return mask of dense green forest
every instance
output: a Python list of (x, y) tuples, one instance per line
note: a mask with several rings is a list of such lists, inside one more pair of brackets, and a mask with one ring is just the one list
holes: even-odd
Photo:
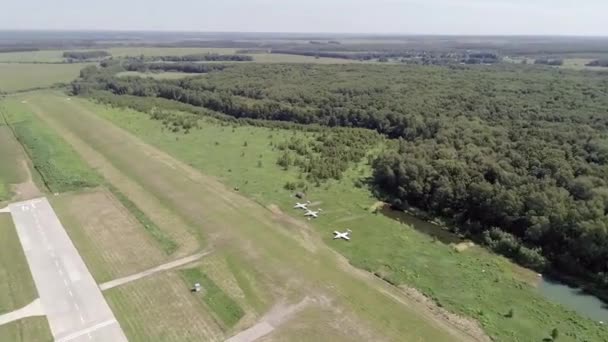
[[(389, 201), (397, 208), (416, 207), (449, 220), (460, 233), (478, 239), (497, 251), (537, 270), (550, 270), (594, 283), (595, 289), (608, 289), (608, 117), (608, 77), (600, 73), (567, 71), (533, 66), (476, 66), (427, 67), (395, 65), (272, 65), (248, 64), (212, 71), (201, 77), (172, 80), (115, 77), (106, 69), (90, 69), (73, 85), (74, 93), (94, 93), (171, 100), (189, 108), (199, 108), (231, 117), (372, 129), (392, 139), (372, 163), (374, 174), (370, 184), (378, 196)], [(373, 146), (367, 137), (358, 141)]]

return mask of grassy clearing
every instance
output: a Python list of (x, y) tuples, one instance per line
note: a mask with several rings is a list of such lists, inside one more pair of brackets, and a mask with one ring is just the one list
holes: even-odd
[(139, 280), (104, 292), (104, 294), (127, 336), (130, 342), (145, 341), (217, 341), (222, 340), (224, 336), (220, 327), (212, 316), (204, 310), (203, 305), (197, 296), (189, 291), (189, 287), (178, 273), (168, 272)]
[(51, 342), (53, 339), (46, 317), (31, 317), (0, 326), (0, 341), (21, 342)]
[(34, 283), (30, 273), (29, 268), (16, 231), (11, 218), (10, 214), (2, 213), (0, 217), (0, 314), (12, 311), (28, 304), (38, 297)]
[(0, 160), (2, 161), (0, 164), (0, 202), (10, 199), (12, 195), (10, 186), (21, 182), (25, 179), (21, 167), (23, 159), (20, 147), (16, 141), (10, 128), (3, 124), (2, 118), (0, 118)]
[(140, 72), (132, 71), (124, 71), (126, 72), (121, 72), (116, 75), (119, 77), (145, 77), (157, 79), (179, 79), (187, 77), (195, 76), (199, 76), (202, 74), (191, 73), (171, 72), (149, 73)]
[(35, 168), (41, 176), (47, 188), (52, 192), (65, 192), (87, 187), (92, 187), (101, 183), (98, 175), (88, 168), (71, 147), (52, 130), (37, 120), (33, 114), (22, 106), (18, 101), (12, 98), (7, 98), (2, 103), (2, 111), (9, 123), (13, 128), (17, 138), (25, 148)]
[(176, 251), (178, 247), (178, 244), (152, 221), (148, 217), (144, 212), (135, 205), (131, 200), (112, 185), (108, 185), (109, 189), (125, 208), (127, 208), (131, 213), (156, 242), (160, 245), (162, 250), (168, 255), (170, 255)]
[[(86, 107), (96, 110), (103, 108), (84, 101), (65, 101), (58, 95), (37, 93), (24, 95), (42, 109), (39, 115), (58, 129), (78, 137), (70, 141), (84, 145), (77, 149), (82, 152), (92, 148), (124, 176), (135, 180), (170, 209), (219, 245), (228, 243), (240, 252), (233, 254), (240, 260), (248, 260), (258, 272), (272, 280), (270, 292), (289, 298), (301, 297), (310, 294), (327, 292), (336, 297), (334, 306), (357, 313), (361, 329), (379, 331), (390, 340), (426, 340), (443, 341), (466, 340), (461, 333), (444, 325), (440, 327), (434, 321), (422, 316), (410, 305), (403, 305), (385, 293), (397, 293), (394, 289), (374, 278), (361, 275), (347, 268), (334, 253), (320, 245), (315, 251), (306, 248), (289, 230), (298, 231), (299, 227), (277, 222), (269, 211), (244, 197), (229, 190), (215, 179), (201, 174), (188, 166), (148, 145), (142, 144), (137, 139), (97, 116)], [(218, 152), (204, 145), (189, 145), (190, 152), (198, 162), (202, 162), (199, 156)], [(236, 144), (243, 149), (244, 143), (233, 138), (228, 140), (219, 138), (217, 146)], [(264, 139), (272, 132), (266, 129), (263, 136), (252, 135), (247, 147), (254, 145), (251, 141)], [(250, 154), (252, 150), (247, 150), (256, 166), (260, 153)], [(147, 329), (153, 329), (151, 321), (156, 325), (159, 319), (149, 319)], [(236, 160), (227, 156), (234, 164), (239, 164), (241, 150)], [(268, 150), (268, 144), (262, 144), (257, 151)], [(228, 136), (229, 132), (213, 133), (220, 137)], [(256, 173), (269, 172), (260, 168), (253, 167)], [(130, 119), (123, 117), (120, 122), (127, 123)], [(168, 135), (174, 141), (181, 136)], [(132, 313), (139, 306), (130, 305)], [(202, 129), (211, 132), (212, 125)], [(264, 156), (270, 161), (275, 162), (272, 157)], [(217, 156), (208, 161), (210, 166)], [(118, 305), (122, 300), (112, 301)], [(123, 308), (123, 317), (128, 308)]]
[(231, 298), (212, 280), (198, 268), (183, 269), (180, 272), (188, 284), (200, 283), (204, 290), (203, 292), (202, 299), (207, 306), (221, 322), (225, 329), (228, 329), (233, 326), (243, 317), (244, 313), (243, 309)]
[[(366, 210), (376, 201), (366, 189), (357, 189), (353, 181), (370, 174), (367, 165), (360, 165), (348, 172), (342, 182), (333, 182), (309, 192), (312, 201), (321, 201), (324, 212), (321, 219), (314, 221), (313, 225), (329, 245), (341, 252), (355, 265), (371, 272), (377, 272), (395, 284), (406, 284), (419, 289), (449, 310), (477, 319), (489, 334), (498, 340), (541, 340), (556, 326), (562, 333), (561, 340), (606, 341), (601, 326), (545, 299), (521, 277), (516, 267), (503, 258), (492, 255), (477, 247), (458, 253), (453, 248), (383, 216), (371, 214)], [(278, 153), (269, 148), (270, 141), (280, 142), (282, 138), (295, 133), (254, 127), (222, 127), (209, 122), (202, 122), (200, 130), (187, 135), (162, 132), (162, 124), (148, 120), (146, 115), (88, 104), (84, 104), (111, 121), (206, 173), (217, 176), (230, 186), (239, 186), (240, 190), (264, 204), (275, 203), (285, 210), (291, 212), (294, 199), (281, 186), (287, 182), (298, 178), (294, 173), (282, 171), (274, 166)], [(349, 244), (331, 240), (331, 230), (350, 228), (356, 238)], [(516, 315), (511, 318), (504, 317), (511, 308)], [(263, 167), (257, 167), (259, 159)], [(223, 138), (229, 134), (231, 139)]]
[(97, 282), (101, 283), (148, 269), (168, 261), (166, 255), (158, 248), (158, 244), (149, 236), (140, 223), (129, 212), (109, 191), (99, 189), (76, 193), (70, 193), (52, 197), (51, 202), (63, 224)]
[(5, 92), (12, 92), (30, 89), (49, 87), (57, 83), (67, 83), (77, 78), (81, 69), (87, 65), (81, 64), (22, 64), (0, 63), (0, 93)]

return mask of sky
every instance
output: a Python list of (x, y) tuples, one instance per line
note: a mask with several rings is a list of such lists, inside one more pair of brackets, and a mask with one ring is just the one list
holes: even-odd
[(0, 29), (105, 30), (203, 31), (224, 32), (313, 32), (336, 33), (413, 34), (496, 35), (581, 35), (608, 36), (608, 0), (359, 0), (122, 0), (0, 0)]

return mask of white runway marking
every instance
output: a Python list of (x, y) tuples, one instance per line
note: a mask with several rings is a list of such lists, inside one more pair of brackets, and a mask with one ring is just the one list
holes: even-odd
[(65, 342), (73, 340), (84, 335), (89, 334), (97, 330), (110, 325), (117, 323), (116, 319), (112, 319), (95, 325), (81, 330), (66, 336), (62, 338), (55, 341), (56, 342)]
[(91, 335), (90, 339), (99, 342), (126, 342), (127, 339), (115, 318), (100, 290), (48, 201), (44, 199), (17, 203), (9, 206), (17, 232), (25, 253), (27, 261), (39, 295), (41, 305), (47, 317), (54, 340), (61, 342), (85, 340), (85, 335)]

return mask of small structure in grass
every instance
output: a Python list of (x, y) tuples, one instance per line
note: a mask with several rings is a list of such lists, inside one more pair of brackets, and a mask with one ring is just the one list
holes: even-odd
[(202, 288), (201, 284), (199, 283), (195, 283), (192, 289), (191, 288), (191, 292), (196, 293), (201, 292)]

